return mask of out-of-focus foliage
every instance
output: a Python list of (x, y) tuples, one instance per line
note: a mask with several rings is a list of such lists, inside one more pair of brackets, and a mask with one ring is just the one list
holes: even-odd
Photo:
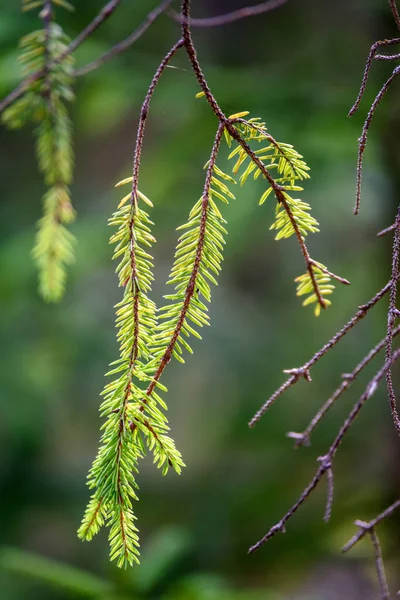
[[(137, 509), (142, 527), (143, 553), (158, 530), (167, 525), (183, 528), (191, 540), (190, 550), (176, 568), (176, 577), (166, 570), (162, 593), (168, 597), (197, 600), (196, 586), (202, 586), (202, 598), (215, 598), (215, 582), (232, 590), (260, 589), (266, 598), (337, 600), (348, 589), (348, 599), (375, 598), (370, 547), (364, 544), (343, 560), (338, 550), (353, 531), (352, 519), (371, 517), (388, 504), (399, 487), (398, 464), (384, 392), (373, 398), (337, 455), (335, 506), (330, 526), (323, 524), (323, 488), (299, 513), (286, 532), (249, 558), (245, 550), (287, 509), (315, 468), (315, 458), (323, 454), (364, 382), (357, 383), (316, 432), (312, 448), (293, 451), (285, 432), (301, 429), (336, 386), (342, 372), (348, 372), (380, 337), (386, 306), (374, 309), (369, 324), (364, 324), (315, 369), (312, 385), (302, 381), (277, 403), (252, 431), (245, 423), (283, 378), (282, 369), (301, 365), (364, 302), (386, 282), (391, 239), (375, 240), (375, 232), (393, 222), (399, 166), (397, 92), (394, 86), (374, 123), (366, 155), (363, 205), (359, 218), (352, 217), (357, 140), (365, 112), (348, 121), (345, 117), (357, 93), (366, 54), (373, 40), (395, 35), (385, 1), (378, 0), (326, 3), (315, 0), (300, 0), (262, 17), (213, 30), (197, 29), (194, 33), (206, 74), (227, 115), (247, 107), (264, 118), (278, 139), (290, 141), (307, 159), (314, 175), (307, 186), (307, 198), (324, 233), (310, 236), (310, 250), (323, 263), (352, 281), (351, 288), (338, 287), (334, 306), (317, 320), (297, 305), (292, 283), (303, 263), (293, 240), (279, 245), (252, 201), (264, 192), (262, 181), (248, 182), (226, 209), (230, 224), (223, 271), (210, 314), (211, 324), (184, 368), (171, 364), (164, 383), (174, 389), (168, 417), (188, 468), (181, 477), (161, 481), (146, 461), (139, 481), (142, 493)], [(129, 170), (139, 107), (157, 63), (176, 36), (177, 25), (165, 16), (127, 53), (92, 74), (78, 80), (73, 118), (76, 142), (76, 181), (71, 190), (81, 220), (71, 227), (78, 240), (76, 265), (71, 268), (70, 287), (61, 306), (45, 306), (36, 296), (35, 273), (29, 255), (40, 207), (36, 199), (44, 192), (29, 131), (11, 132), (1, 128), (0, 281), (1, 390), (0, 451), (1, 532), (4, 543), (78, 568), (119, 585), (119, 595), (135, 596), (126, 580), (147, 577), (144, 565), (119, 573), (109, 563), (102, 533), (90, 545), (82, 544), (75, 535), (85, 500), (84, 478), (96, 448), (98, 396), (105, 367), (117, 353), (112, 306), (119, 301), (108, 243), (107, 219), (121, 200), (111, 188)], [(154, 97), (142, 164), (141, 187), (154, 203), (156, 270), (165, 281), (173, 259), (174, 229), (202, 192), (204, 170), (215, 131), (215, 120), (203, 103), (193, 98), (198, 90), (185, 60), (177, 56)], [(15, 41), (38, 26), (33, 14), (20, 14), (18, 3), (2, 2), (0, 6), (0, 91), (3, 96), (20, 80)], [(85, 64), (131, 31), (149, 11), (149, 3), (142, 0), (123, 7), (77, 54), (77, 65)], [(0, 570), (2, 596), (8, 600), (81, 598), (76, 591), (52, 587)], [(73, 38), (101, 7), (99, 0), (87, 0), (72, 14), (61, 12), (65, 31)], [(390, 577), (398, 575), (398, 516), (380, 531)], [(195, 15), (220, 14), (234, 2), (195, 2)], [(386, 76), (387, 65), (376, 64), (365, 102), (365, 108)], [(221, 156), (219, 167), (228, 173), (227, 157)], [(158, 286), (154, 289), (157, 299), (167, 291)]]

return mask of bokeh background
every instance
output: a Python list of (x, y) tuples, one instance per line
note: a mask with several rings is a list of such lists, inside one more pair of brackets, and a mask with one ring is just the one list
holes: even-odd
[[(67, 293), (60, 305), (45, 305), (37, 295), (35, 270), (30, 255), (44, 187), (37, 170), (31, 131), (0, 131), (0, 334), (1, 338), (0, 385), (1, 597), (7, 600), (64, 600), (85, 597), (119, 600), (150, 598), (174, 600), (368, 600), (378, 597), (372, 550), (366, 541), (343, 558), (339, 549), (354, 532), (354, 518), (371, 518), (398, 497), (400, 489), (399, 447), (389, 415), (384, 388), (366, 405), (335, 460), (336, 494), (331, 524), (322, 523), (326, 489), (323, 483), (287, 526), (286, 536), (277, 536), (252, 557), (246, 551), (289, 508), (314, 473), (317, 457), (324, 453), (379, 361), (351, 389), (316, 431), (311, 447), (295, 451), (285, 432), (301, 431), (341, 379), (385, 333), (385, 300), (314, 369), (312, 385), (302, 381), (290, 390), (251, 431), (246, 422), (283, 379), (282, 369), (301, 365), (390, 278), (390, 238), (376, 238), (376, 233), (393, 222), (399, 194), (400, 135), (399, 82), (395, 82), (374, 120), (366, 153), (362, 207), (359, 217), (353, 217), (357, 139), (369, 105), (393, 66), (375, 63), (361, 111), (350, 120), (345, 117), (356, 96), (369, 47), (374, 40), (396, 35), (386, 0), (291, 0), (274, 12), (216, 29), (196, 29), (194, 36), (203, 68), (212, 89), (226, 113), (248, 110), (264, 119), (276, 139), (292, 143), (304, 154), (313, 174), (304, 191), (323, 232), (308, 239), (312, 255), (352, 282), (352, 287), (337, 287), (332, 308), (317, 318), (295, 298), (294, 277), (303, 272), (302, 259), (294, 240), (275, 242), (270, 227), (274, 202), (257, 207), (262, 181), (248, 184), (225, 211), (229, 232), (224, 268), (211, 308), (211, 323), (184, 366), (171, 363), (165, 375), (172, 432), (188, 466), (180, 478), (172, 473), (163, 479), (148, 457), (140, 467), (140, 501), (136, 506), (142, 542), (142, 566), (122, 572), (109, 563), (106, 533), (101, 533), (89, 544), (78, 541), (76, 532), (88, 495), (84, 479), (97, 448), (100, 422), (98, 414), (99, 397), (108, 363), (116, 358), (113, 306), (120, 297), (112, 264), (107, 219), (120, 197), (113, 184), (129, 174), (140, 103), (161, 57), (178, 37), (178, 25), (164, 14), (130, 50), (102, 68), (78, 80), (73, 111), (77, 168), (72, 197), (79, 216), (72, 228), (78, 240), (76, 265), (70, 270)], [(161, 299), (177, 236), (176, 230), (202, 191), (204, 162), (208, 159), (216, 123), (204, 100), (195, 100), (198, 87), (183, 53), (175, 58), (153, 98), (139, 185), (154, 202), (156, 279), (154, 298)], [(0, 0), (0, 92), (3, 96), (19, 82), (17, 39), (40, 25), (35, 15), (20, 13), (18, 1)], [(132, 32), (156, 2), (126, 2), (76, 54), (77, 64), (83, 65)], [(400, 587), (400, 517), (398, 513), (379, 529), (393, 592)], [(76, 1), (76, 14), (56, 11), (65, 29), (73, 38), (103, 6), (101, 0)], [(252, 3), (245, 0), (193, 0), (193, 16), (211, 16)]]

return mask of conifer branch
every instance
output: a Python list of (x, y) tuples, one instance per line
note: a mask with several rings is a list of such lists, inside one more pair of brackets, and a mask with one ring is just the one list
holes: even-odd
[[(325, 474), (332, 469), (332, 462), (341, 443), (366, 401), (374, 395), (381, 381), (385, 376), (390, 367), (400, 358), (400, 348), (393, 353), (390, 362), (386, 362), (369, 382), (364, 392), (356, 403), (341, 427), (337, 435), (323, 459), (319, 459), (320, 465), (311, 481), (306, 487), (292, 507), (287, 512), (278, 523), (271, 527), (267, 534), (249, 549), (249, 553), (256, 551), (270, 539), (280, 532), (285, 532), (286, 523), (290, 520), (315, 489)], [(325, 517), (330, 514), (332, 486), (330, 478), (328, 481), (328, 508), (325, 512)]]
[[(400, 206), (399, 206), (395, 221), (392, 261), (392, 269), (390, 287), (389, 305), (387, 326), (386, 343), (386, 360), (389, 364), (392, 354), (392, 349), (395, 326), (395, 323), (399, 316), (400, 312), (396, 307), (397, 299), (397, 289), (399, 274), (400, 233)], [(388, 396), (390, 408), (394, 424), (399, 435), (400, 435), (400, 418), (398, 413), (396, 397), (393, 385), (391, 368), (389, 368), (386, 375)]]
[(355, 314), (319, 351), (314, 354), (312, 358), (299, 368), (289, 369), (283, 371), (289, 375), (288, 379), (277, 389), (261, 407), (250, 421), (248, 426), (253, 427), (278, 398), (293, 385), (298, 382), (300, 378), (304, 377), (307, 381), (311, 381), (310, 371), (313, 366), (349, 332), (358, 322), (364, 318), (371, 308), (372, 308), (391, 290), (391, 282), (389, 282), (371, 299), (365, 304), (361, 306)]
[(168, 13), (173, 19), (182, 24), (190, 24), (191, 27), (210, 27), (226, 25), (242, 19), (259, 15), (275, 9), (285, 4), (288, 0), (268, 0), (256, 5), (243, 8), (221, 15), (215, 17), (203, 18), (190, 18), (190, 19), (183, 17), (175, 11), (171, 10)]
[[(287, 436), (295, 440), (295, 447), (310, 445), (310, 436), (316, 427), (322, 419), (337, 401), (352, 384), (364, 369), (386, 345), (387, 341), (385, 336), (374, 348), (372, 348), (369, 352), (360, 362), (351, 373), (344, 373), (342, 376), (343, 380), (341, 384), (323, 405), (310, 422), (304, 431), (300, 433), (294, 432), (289, 432)], [(400, 326), (399, 326), (393, 330), (393, 338), (400, 334)]]

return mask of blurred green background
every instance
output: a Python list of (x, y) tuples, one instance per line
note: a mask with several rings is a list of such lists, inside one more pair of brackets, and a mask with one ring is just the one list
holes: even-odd
[[(291, 506), (316, 469), (316, 458), (326, 452), (346, 414), (379, 364), (379, 358), (318, 427), (311, 447), (295, 451), (285, 435), (290, 430), (301, 431), (341, 379), (385, 333), (385, 301), (314, 369), (312, 384), (301, 382), (282, 397), (252, 431), (247, 421), (283, 379), (282, 369), (302, 365), (354, 312), (389, 280), (391, 238), (375, 238), (377, 231), (393, 223), (400, 180), (400, 137), (399, 82), (395, 82), (373, 123), (366, 155), (361, 216), (353, 217), (357, 139), (370, 102), (394, 66), (376, 63), (360, 112), (350, 120), (345, 117), (357, 94), (366, 56), (372, 41), (396, 35), (386, 0), (290, 0), (277, 11), (220, 28), (194, 30), (199, 57), (212, 90), (227, 114), (245, 110), (263, 118), (276, 139), (294, 144), (313, 169), (305, 193), (323, 232), (308, 239), (312, 255), (352, 282), (352, 287), (337, 287), (332, 308), (317, 318), (296, 299), (293, 278), (303, 272), (302, 258), (294, 240), (275, 242), (270, 227), (274, 202), (257, 207), (262, 181), (247, 185), (225, 211), (229, 232), (224, 268), (211, 308), (211, 325), (184, 366), (171, 363), (165, 374), (172, 431), (187, 466), (180, 478), (172, 473), (163, 479), (148, 457), (140, 467), (140, 501), (136, 506), (142, 542), (142, 566), (122, 572), (109, 563), (105, 531), (88, 544), (78, 541), (76, 532), (88, 495), (84, 479), (97, 448), (99, 429), (98, 404), (108, 363), (116, 358), (113, 306), (120, 297), (111, 257), (107, 220), (120, 196), (113, 184), (129, 175), (139, 108), (154, 70), (179, 33), (178, 25), (164, 14), (130, 50), (102, 68), (78, 80), (74, 107), (76, 171), (72, 197), (79, 216), (72, 228), (78, 239), (76, 264), (70, 271), (67, 293), (61, 305), (45, 305), (36, 293), (36, 274), (30, 255), (44, 187), (37, 169), (31, 132), (0, 130), (0, 329), (2, 356), (0, 363), (0, 469), (1, 519), (0, 588), (4, 600), (124, 599), (159, 598), (170, 600), (367, 600), (378, 597), (371, 549), (367, 541), (342, 558), (340, 548), (354, 532), (354, 518), (371, 518), (398, 497), (400, 489), (399, 448), (390, 418), (383, 387), (367, 405), (341, 447), (336, 460), (336, 494), (331, 524), (322, 522), (326, 489), (323, 483), (288, 525), (286, 536), (278, 536), (251, 557), (246, 551)], [(208, 159), (216, 124), (204, 100), (195, 100), (198, 87), (183, 53), (176, 56), (154, 95), (145, 143), (139, 187), (154, 201), (156, 278), (155, 299), (162, 296), (177, 237), (176, 230), (202, 191), (204, 162)], [(4, 96), (19, 82), (17, 39), (40, 25), (34, 14), (21, 14), (18, 1), (0, 0), (0, 94)], [(156, 2), (126, 2), (77, 53), (77, 65), (84, 65), (134, 30)], [(379, 528), (393, 591), (400, 587), (400, 517), (399, 513)], [(66, 31), (74, 37), (102, 7), (101, 0), (76, 1), (76, 14), (56, 11)], [(193, 16), (211, 16), (252, 3), (245, 0), (193, 0)]]

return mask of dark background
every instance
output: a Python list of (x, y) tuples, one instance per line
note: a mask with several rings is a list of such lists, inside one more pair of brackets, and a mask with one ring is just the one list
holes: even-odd
[[(165, 375), (172, 432), (187, 465), (181, 477), (171, 473), (163, 479), (148, 457), (140, 467), (140, 501), (136, 506), (142, 542), (142, 566), (121, 573), (108, 560), (108, 544), (104, 531), (89, 544), (78, 541), (76, 533), (88, 496), (84, 481), (98, 444), (99, 430), (98, 404), (107, 365), (117, 357), (113, 306), (120, 297), (111, 257), (107, 220), (120, 197), (113, 184), (129, 175), (139, 108), (155, 68), (179, 34), (178, 25), (164, 14), (130, 50), (102, 68), (78, 80), (73, 112), (77, 168), (72, 193), (78, 217), (72, 229), (78, 239), (76, 264), (70, 270), (67, 293), (60, 305), (45, 305), (36, 293), (36, 273), (30, 255), (44, 187), (36, 166), (32, 132), (0, 130), (0, 329), (2, 356), (0, 363), (0, 459), (1, 531), (0, 586), (5, 600), (60, 600), (85, 597), (109, 599), (166, 598), (173, 600), (297, 600), (376, 599), (377, 593), (372, 550), (367, 540), (342, 558), (340, 548), (354, 532), (354, 518), (370, 519), (398, 497), (400, 488), (399, 447), (389, 414), (384, 387), (369, 401), (339, 451), (335, 464), (336, 494), (331, 524), (322, 523), (326, 490), (324, 482), (288, 525), (287, 530), (250, 557), (246, 550), (289, 508), (314, 473), (317, 457), (326, 452), (345, 416), (379, 365), (379, 358), (316, 430), (312, 447), (295, 451), (285, 432), (302, 430), (340, 381), (340, 373), (350, 370), (385, 333), (386, 299), (313, 370), (313, 384), (301, 382), (282, 397), (252, 431), (247, 421), (283, 379), (282, 369), (302, 365), (353, 313), (389, 280), (391, 238), (375, 238), (377, 231), (393, 223), (398, 197), (400, 151), (399, 81), (395, 82), (374, 120), (366, 153), (361, 215), (353, 217), (357, 140), (370, 103), (394, 66), (376, 62), (360, 112), (350, 120), (346, 116), (356, 96), (369, 47), (374, 40), (397, 35), (386, 0), (292, 0), (274, 12), (216, 29), (197, 29), (193, 33), (203, 68), (214, 94), (227, 114), (245, 110), (264, 119), (273, 137), (296, 146), (313, 170), (304, 194), (323, 230), (308, 239), (312, 255), (352, 282), (352, 287), (337, 287), (332, 307), (317, 319), (296, 299), (293, 279), (304, 271), (302, 258), (294, 240), (275, 242), (270, 228), (274, 202), (257, 207), (263, 181), (248, 184), (225, 211), (229, 233), (220, 285), (212, 292), (211, 323), (184, 366), (172, 362)], [(201, 193), (204, 174), (202, 168), (209, 155), (216, 123), (204, 100), (196, 100), (197, 84), (183, 52), (173, 60), (154, 96), (145, 143), (139, 188), (154, 201), (156, 282), (166, 280), (177, 236), (176, 229)], [(17, 1), (0, 0), (0, 92), (3, 97), (19, 80), (17, 40), (40, 24), (34, 14), (21, 14)], [(132, 32), (154, 5), (152, 1), (124, 2), (113, 17), (76, 53), (77, 65), (83, 65)], [(399, 513), (378, 528), (393, 591), (399, 588)], [(103, 6), (101, 0), (76, 1), (76, 14), (57, 9), (58, 20), (73, 38)], [(193, 0), (193, 16), (211, 16), (246, 5), (246, 1)], [(64, 567), (38, 560), (38, 556), (58, 560)], [(159, 300), (165, 289), (157, 282), (154, 297)]]

